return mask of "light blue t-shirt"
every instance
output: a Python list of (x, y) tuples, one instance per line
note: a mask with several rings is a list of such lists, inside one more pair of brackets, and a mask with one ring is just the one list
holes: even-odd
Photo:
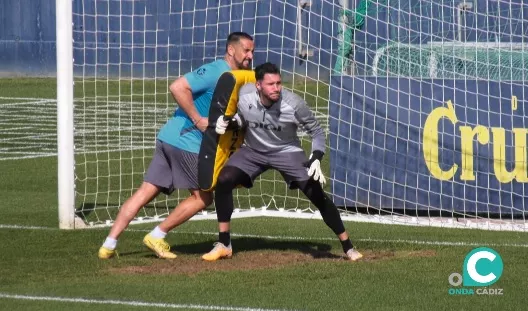
[[(195, 107), (202, 117), (208, 117), (212, 96), (218, 80), (223, 73), (231, 70), (226, 61), (222, 59), (204, 65), (195, 70), (184, 75), (191, 88)], [(193, 123), (187, 114), (179, 107), (173, 115), (161, 129), (158, 135), (158, 139), (182, 150), (194, 153), (199, 153), (201, 143), (203, 134)]]

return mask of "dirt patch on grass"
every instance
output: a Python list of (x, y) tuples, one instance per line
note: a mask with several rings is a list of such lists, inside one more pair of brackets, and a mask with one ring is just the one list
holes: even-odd
[[(247, 251), (234, 254), (233, 258), (225, 260), (220, 260), (216, 262), (205, 262), (199, 256), (179, 255), (177, 259), (171, 260), (153, 259), (152, 264), (145, 266), (131, 266), (116, 268), (110, 268), (111, 273), (124, 274), (177, 274), (192, 275), (203, 272), (212, 271), (236, 271), (266, 269), (317, 262), (330, 262), (343, 263), (349, 261), (343, 256), (327, 252), (315, 253), (306, 253), (291, 251), (285, 251), (281, 252), (273, 251)], [(416, 251), (372, 251), (366, 250), (362, 252), (364, 256), (360, 261), (365, 262), (403, 258), (431, 257), (436, 256), (436, 252), (432, 250)], [(350, 264), (357, 264), (358, 263), (350, 262)]]

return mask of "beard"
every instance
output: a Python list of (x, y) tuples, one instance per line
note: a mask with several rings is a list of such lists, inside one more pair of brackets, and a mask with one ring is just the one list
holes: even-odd
[(269, 95), (265, 95), (263, 94), (266, 99), (269, 103), (273, 104), (277, 102), (281, 99), (280, 92), (278, 93), (273, 93)]
[(237, 67), (241, 69), (250, 69), (251, 65), (251, 60), (245, 59), (240, 62), (237, 61)]

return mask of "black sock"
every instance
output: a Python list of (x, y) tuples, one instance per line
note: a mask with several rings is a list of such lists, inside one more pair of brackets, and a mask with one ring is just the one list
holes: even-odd
[(219, 242), (225, 245), (226, 247), (230, 245), (230, 232), (219, 232)]
[(353, 248), (353, 245), (350, 239), (347, 239), (343, 241), (340, 240), (343, 250), (345, 253), (349, 250)]

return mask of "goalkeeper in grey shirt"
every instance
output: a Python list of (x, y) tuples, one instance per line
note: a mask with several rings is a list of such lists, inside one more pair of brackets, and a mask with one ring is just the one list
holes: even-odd
[[(277, 169), (292, 189), (299, 188), (319, 210), (324, 221), (339, 238), (347, 258), (355, 262), (363, 256), (354, 248), (345, 229), (337, 208), (323, 190), (325, 179), (321, 170), (321, 161), (325, 148), (325, 136), (323, 130), (304, 100), (297, 95), (282, 88), (280, 71), (277, 66), (271, 63), (265, 63), (255, 68), (256, 83), (245, 84), (239, 91), (238, 111), (232, 120), (224, 120), (223, 116), (218, 119), (216, 125), (216, 132), (223, 135), (228, 128), (245, 127), (244, 145), (233, 154), (219, 175), (215, 190), (215, 202), (219, 227), (219, 241), (210, 252), (202, 256), (203, 260), (212, 261), (233, 256), (230, 235), (230, 222), (233, 211), (233, 191), (239, 184), (250, 189), (255, 179), (268, 169)], [(312, 155), (307, 159), (297, 135), (298, 126), (302, 128), (312, 137)]]

